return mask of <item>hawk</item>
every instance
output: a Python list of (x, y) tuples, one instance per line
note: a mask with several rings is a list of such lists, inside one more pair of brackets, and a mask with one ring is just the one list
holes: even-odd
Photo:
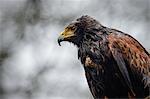
[(101, 24), (95, 19), (87, 15), (84, 15), (79, 18), (75, 21), (69, 24), (65, 29), (60, 35), (58, 39), (58, 43), (62, 42), (63, 41), (67, 41), (72, 43), (76, 45), (78, 49), (78, 58), (81, 62), (83, 65), (85, 72), (85, 73), (90, 90), (92, 94), (95, 99), (104, 98), (145, 98), (150, 96), (150, 55), (142, 45), (135, 39), (131, 36), (130, 35), (118, 30), (109, 28), (104, 26)]

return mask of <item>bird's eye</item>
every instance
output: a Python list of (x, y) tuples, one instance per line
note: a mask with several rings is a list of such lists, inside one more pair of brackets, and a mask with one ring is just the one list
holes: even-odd
[(73, 31), (74, 29), (75, 31), (75, 27), (74, 27), (69, 28)]

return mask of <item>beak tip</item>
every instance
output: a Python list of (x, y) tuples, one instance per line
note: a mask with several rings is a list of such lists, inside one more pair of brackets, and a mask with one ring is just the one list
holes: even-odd
[(59, 45), (60, 47), (61, 45), (61, 40), (59, 38), (58, 41), (57, 41)]
[(59, 46), (61, 46), (61, 42), (65, 39), (61, 36), (58, 38), (58, 42)]
[(61, 42), (58, 42), (59, 46), (61, 46)]

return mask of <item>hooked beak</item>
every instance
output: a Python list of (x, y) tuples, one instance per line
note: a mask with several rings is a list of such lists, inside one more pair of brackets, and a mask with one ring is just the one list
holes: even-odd
[(75, 37), (74, 32), (75, 31), (67, 30), (63, 31), (65, 32), (61, 32), (60, 36), (58, 38), (58, 43), (61, 47), (61, 44), (59, 44), (63, 41), (69, 41), (74, 35)]
[(58, 38), (58, 43), (60, 47), (62, 45), (60, 44), (63, 40), (64, 42), (64, 38), (61, 34)]

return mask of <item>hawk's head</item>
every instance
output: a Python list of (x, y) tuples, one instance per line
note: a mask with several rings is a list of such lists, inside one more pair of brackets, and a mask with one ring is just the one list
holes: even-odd
[[(68, 41), (73, 43), (78, 46), (79, 46), (85, 36), (92, 35), (90, 34), (94, 33), (99, 30), (101, 26), (99, 22), (87, 15), (83, 16), (79, 18), (74, 22), (73, 22), (67, 26), (64, 30), (60, 35), (58, 39), (59, 46), (61, 42), (64, 41)], [(90, 39), (90, 36), (89, 37)]]

